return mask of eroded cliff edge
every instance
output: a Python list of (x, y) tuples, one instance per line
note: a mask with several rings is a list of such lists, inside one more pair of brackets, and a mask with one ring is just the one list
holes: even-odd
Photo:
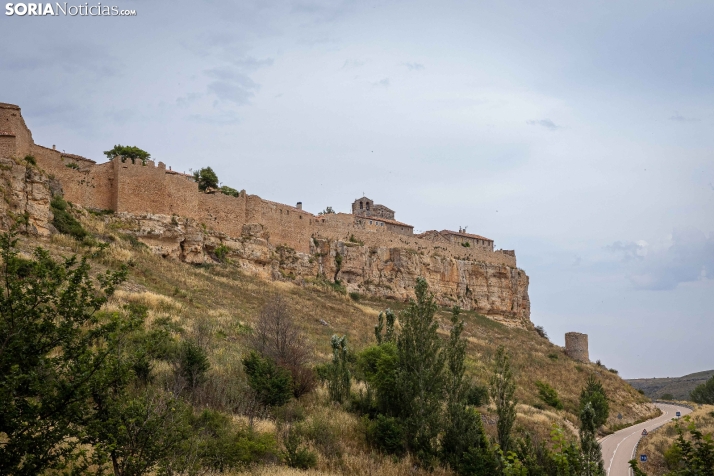
[(248, 272), (275, 280), (290, 280), (298, 283), (318, 279), (334, 282), (338, 280), (348, 291), (404, 301), (410, 297), (417, 277), (422, 276), (428, 280), (439, 304), (447, 306), (457, 305), (464, 309), (473, 310), (510, 325), (525, 327), (530, 326), (530, 303), (528, 295), (529, 278), (523, 270), (510, 266), (466, 259), (452, 256), (446, 251), (418, 250), (406, 247), (370, 246), (351, 237), (343, 239), (312, 237), (309, 253), (296, 251), (288, 246), (271, 244), (269, 232), (260, 224), (245, 224), (240, 236), (230, 236), (212, 231), (190, 219), (173, 216), (145, 214), (141, 215), (123, 213), (105, 217), (107, 226), (119, 228), (134, 235), (152, 251), (167, 258), (197, 264), (226, 259), (240, 266)]

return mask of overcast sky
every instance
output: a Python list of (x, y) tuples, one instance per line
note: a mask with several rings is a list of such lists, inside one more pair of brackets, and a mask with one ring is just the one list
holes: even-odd
[(0, 22), (0, 102), (19, 104), (36, 142), (102, 161), (104, 151), (117, 143), (137, 145), (179, 171), (211, 165), (224, 184), (286, 204), (302, 201), (313, 214), (329, 205), (344, 213), (362, 193), (396, 211), (396, 218), (414, 225), (417, 231), (468, 226), (468, 231), (495, 239), (496, 247), (516, 250), (519, 265), (531, 278), (532, 322), (544, 326), (553, 341), (562, 346), (567, 330), (589, 333), (590, 355), (627, 377), (674, 376), (714, 368), (714, 33), (714, 2), (662, 1), (595, 2), (551, 1), (249, 1), (105, 0), (101, 3), (136, 10), (135, 17), (1, 17)]

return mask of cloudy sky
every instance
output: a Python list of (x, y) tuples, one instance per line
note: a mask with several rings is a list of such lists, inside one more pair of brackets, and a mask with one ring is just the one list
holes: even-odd
[(25, 17), (1, 15), (0, 22), (0, 102), (19, 104), (37, 142), (98, 160), (115, 143), (136, 144), (179, 171), (211, 165), (224, 184), (283, 203), (301, 202), (314, 213), (329, 205), (342, 212), (363, 193), (397, 211), (397, 218), (422, 230), (467, 227), (468, 231), (494, 238), (497, 247), (516, 250), (519, 264), (531, 277), (532, 321), (545, 327), (554, 342), (562, 345), (567, 330), (589, 333), (591, 356), (628, 377), (674, 376), (714, 368), (714, 84), (714, 3), (707, 1), (574, 2), (570, 1), (260, 1), (106, 0), (102, 3), (136, 11), (136, 17)]

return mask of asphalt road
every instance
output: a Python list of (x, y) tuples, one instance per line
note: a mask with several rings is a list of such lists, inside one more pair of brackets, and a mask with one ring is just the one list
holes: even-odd
[(647, 421), (624, 429), (614, 433), (600, 440), (605, 468), (608, 476), (630, 476), (630, 471), (628, 461), (636, 457), (639, 461), (639, 455), (634, 455), (634, 450), (637, 443), (642, 436), (642, 433), (645, 428), (648, 432), (663, 425), (676, 417), (676, 412), (680, 411), (682, 417), (692, 411), (687, 408), (675, 405), (657, 403), (656, 406), (662, 410), (663, 414), (656, 418)]

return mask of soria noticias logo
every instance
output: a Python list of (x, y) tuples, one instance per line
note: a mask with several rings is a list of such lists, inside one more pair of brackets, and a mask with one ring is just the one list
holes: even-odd
[(137, 16), (136, 10), (129, 10), (121, 9), (117, 6), (102, 5), (101, 3), (93, 4), (86, 3), (78, 5), (70, 5), (66, 2), (62, 3), (7, 3), (5, 6), (5, 15), (10, 16)]

